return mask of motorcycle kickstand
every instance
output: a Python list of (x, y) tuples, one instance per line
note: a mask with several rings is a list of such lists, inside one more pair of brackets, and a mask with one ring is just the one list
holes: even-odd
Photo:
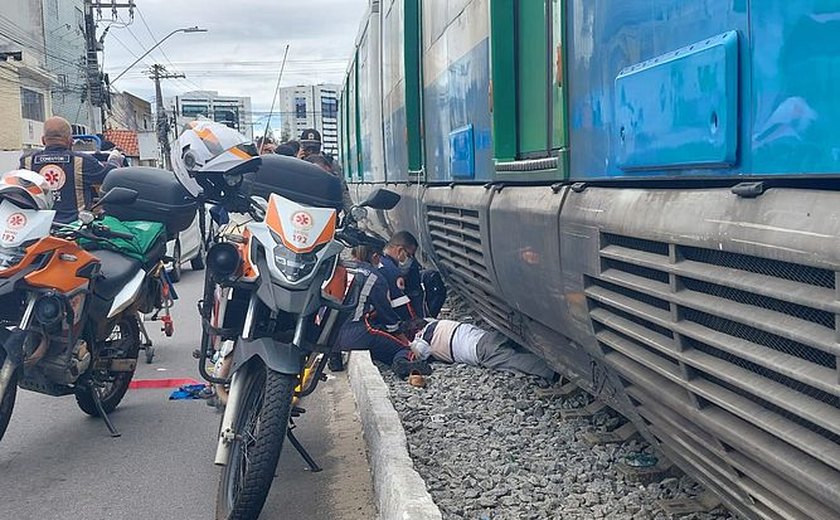
[(116, 438), (121, 437), (121, 433), (118, 432), (110, 419), (108, 415), (105, 411), (98, 392), (92, 387), (92, 398), (95, 406), (100, 416), (103, 420), (112, 438)]
[(315, 461), (296, 437), (293, 432), (295, 426), (292, 422), (287, 429), (287, 437), (293, 446), (307, 464), (311, 472), (313, 473), (322, 471), (322, 469)]

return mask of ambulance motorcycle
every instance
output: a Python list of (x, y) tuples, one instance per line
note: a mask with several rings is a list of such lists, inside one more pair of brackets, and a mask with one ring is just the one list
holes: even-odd
[[(72, 226), (55, 223), (49, 186), (41, 176), (31, 171), (19, 170), (6, 174), (0, 182), (0, 350), (0, 440), (4, 434), (11, 418), (18, 388), (53, 396), (73, 395), (82, 412), (103, 418), (112, 436), (119, 436), (107, 416), (123, 399), (135, 370), (140, 345), (138, 309), (159, 306), (164, 245), (158, 258), (148, 266), (114, 251), (99, 250), (90, 252), (77, 243), (82, 239), (95, 248), (97, 244), (114, 238), (133, 239), (132, 235), (109, 230), (88, 211), (80, 212), (81, 224)], [(99, 203), (130, 204), (137, 199), (137, 191), (115, 187), (101, 198)]]
[[(320, 469), (293, 435), (291, 420), (305, 411), (297, 405), (299, 399), (315, 390), (334, 347), (339, 326), (355, 307), (360, 289), (351, 283), (338, 257), (348, 247), (377, 241), (345, 223), (348, 217), (343, 213), (341, 180), (315, 166), (296, 159), (274, 155), (238, 160), (206, 151), (221, 142), (240, 151), (244, 143), (214, 137), (207, 147), (202, 141), (210, 130), (204, 126), (198, 134), (183, 134), (178, 146), (182, 153), (204, 152), (186, 159), (193, 166), (188, 176), (200, 186), (206, 200), (218, 204), (210, 211), (220, 228), (208, 250), (204, 297), (199, 306), (204, 330), (198, 356), (201, 375), (216, 386), (226, 404), (220, 427), (215, 463), (222, 466), (216, 505), (217, 520), (252, 520), (259, 516), (271, 486), (284, 441), (287, 437), (314, 472)], [(394, 208), (400, 197), (381, 189), (353, 211), (358, 219), (365, 207), (384, 210)], [(226, 212), (247, 214), (233, 223), (220, 216)], [(210, 359), (217, 359), (213, 375), (206, 369)], [(242, 173), (255, 170), (244, 183)], [(173, 156), (174, 165), (184, 157)]]

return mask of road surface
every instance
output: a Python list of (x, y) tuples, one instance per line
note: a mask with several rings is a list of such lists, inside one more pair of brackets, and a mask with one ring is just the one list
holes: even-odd
[[(131, 390), (112, 418), (123, 437), (113, 440), (100, 420), (89, 418), (78, 409), (72, 397), (52, 398), (21, 391), (6, 437), (0, 442), (0, 519), (30, 520), (103, 519), (207, 520), (213, 518), (219, 471), (212, 462), (220, 416), (202, 401), (168, 401), (171, 389)], [(261, 519), (297, 518), (311, 520), (368, 520), (375, 517), (370, 478), (360, 429), (346, 375), (331, 378), (302, 403), (308, 410), (295, 433), (325, 470), (319, 473), (311, 473), (289, 443), (285, 444), (277, 475)], [(196, 363), (190, 354), (197, 344), (200, 328), (195, 304), (200, 293), (201, 273), (186, 271), (177, 288), (181, 297), (174, 310), (176, 333), (172, 339), (161, 336), (156, 323), (147, 324), (158, 349), (154, 364), (141, 363), (134, 379), (197, 378)]]

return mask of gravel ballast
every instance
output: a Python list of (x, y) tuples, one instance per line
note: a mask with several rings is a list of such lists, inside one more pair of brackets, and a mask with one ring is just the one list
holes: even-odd
[[(589, 418), (561, 419), (561, 409), (578, 407), (590, 401), (586, 394), (578, 393), (563, 397), (538, 397), (538, 389), (546, 384), (533, 377), (505, 372), (493, 372), (475, 367), (434, 363), (434, 373), (426, 378), (427, 388), (416, 388), (395, 377), (389, 369), (380, 367), (405, 430), (412, 459), (445, 519), (663, 519), (668, 518), (657, 504), (657, 500), (695, 496), (704, 490), (687, 477), (669, 478), (646, 486), (628, 480), (617, 468), (627, 454), (651, 450), (643, 440), (632, 440), (622, 444), (590, 446), (580, 439), (582, 433), (595, 430), (609, 431), (624, 423), (623, 418), (608, 410)], [(696, 513), (680, 517), (687, 520), (728, 520), (737, 518), (722, 507), (708, 513)]]

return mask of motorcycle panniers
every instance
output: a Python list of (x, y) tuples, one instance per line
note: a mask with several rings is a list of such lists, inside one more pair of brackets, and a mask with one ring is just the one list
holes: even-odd
[(138, 199), (131, 205), (104, 204), (106, 214), (125, 221), (149, 221), (163, 223), (170, 236), (183, 231), (188, 228), (196, 216), (198, 203), (180, 183), (173, 172), (151, 167), (127, 167), (113, 170), (107, 175), (101, 189), (102, 194), (115, 187), (129, 188), (138, 192)]
[(271, 193), (276, 193), (300, 204), (321, 207), (334, 208), (340, 210), (343, 206), (343, 186), (340, 178), (323, 170), (316, 165), (294, 158), (280, 155), (268, 154), (261, 157), (261, 165), (257, 171), (246, 175), (245, 188), (250, 194), (268, 199)]

